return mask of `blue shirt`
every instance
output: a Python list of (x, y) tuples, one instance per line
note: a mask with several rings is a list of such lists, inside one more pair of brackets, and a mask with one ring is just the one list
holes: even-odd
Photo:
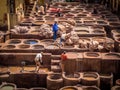
[(57, 31), (58, 31), (58, 24), (54, 24), (53, 27), (52, 27), (54, 32)]

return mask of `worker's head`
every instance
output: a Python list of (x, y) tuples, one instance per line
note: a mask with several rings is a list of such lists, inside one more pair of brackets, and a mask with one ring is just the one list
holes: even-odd
[(66, 54), (66, 51), (62, 52), (65, 54)]
[(57, 24), (57, 21), (55, 21), (54, 24)]
[(43, 52), (40, 53), (43, 54)]

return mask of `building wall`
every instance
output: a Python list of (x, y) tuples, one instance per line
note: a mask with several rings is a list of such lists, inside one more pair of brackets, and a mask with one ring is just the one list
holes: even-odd
[(7, 16), (7, 0), (1, 0), (0, 5), (0, 26), (3, 25), (7, 24), (7, 21), (4, 19), (7, 19), (6, 14)]

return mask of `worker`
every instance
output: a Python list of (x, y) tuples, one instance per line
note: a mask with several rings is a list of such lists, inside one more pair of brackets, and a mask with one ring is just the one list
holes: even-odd
[(44, 12), (45, 10), (44, 6), (40, 6), (39, 11), (38, 12), (43, 15), (46, 13)]
[(20, 72), (23, 72), (24, 70), (24, 66), (25, 68), (26, 63), (27, 62), (23, 61), (21, 63), (21, 68)]
[(36, 64), (36, 68), (35, 71), (38, 72), (40, 68), (41, 66), (42, 68), (43, 62), (42, 58), (43, 56), (43, 52), (39, 53), (38, 53), (35, 58), (34, 60)]
[(53, 29), (53, 39), (56, 40), (57, 38), (57, 34), (59, 27), (58, 29), (58, 25), (56, 21), (55, 20), (55, 24), (54, 22), (52, 29)]
[(90, 45), (89, 47), (90, 51), (94, 51), (94, 50), (98, 49), (99, 42), (94, 40), (91, 40)]
[(64, 43), (61, 42), (64, 42), (69, 38), (71, 34), (69, 32), (67, 35), (65, 31), (64, 33), (62, 33), (60, 40), (60, 45), (64, 46)]
[(61, 12), (60, 9), (61, 8), (57, 9), (57, 17), (60, 17), (61, 16)]
[(65, 63), (67, 59), (66, 51), (64, 51), (61, 55), (61, 60), (60, 64), (62, 71), (63, 74), (65, 70), (64, 69)]
[(97, 8), (95, 7), (92, 12), (92, 14), (98, 14)]

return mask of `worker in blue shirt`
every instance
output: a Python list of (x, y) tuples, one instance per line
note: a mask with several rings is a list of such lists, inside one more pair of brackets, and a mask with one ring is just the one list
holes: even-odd
[(57, 36), (58, 28), (59, 30), (57, 22), (55, 20), (55, 24), (54, 22), (52, 29), (53, 29), (53, 39), (56, 40)]

